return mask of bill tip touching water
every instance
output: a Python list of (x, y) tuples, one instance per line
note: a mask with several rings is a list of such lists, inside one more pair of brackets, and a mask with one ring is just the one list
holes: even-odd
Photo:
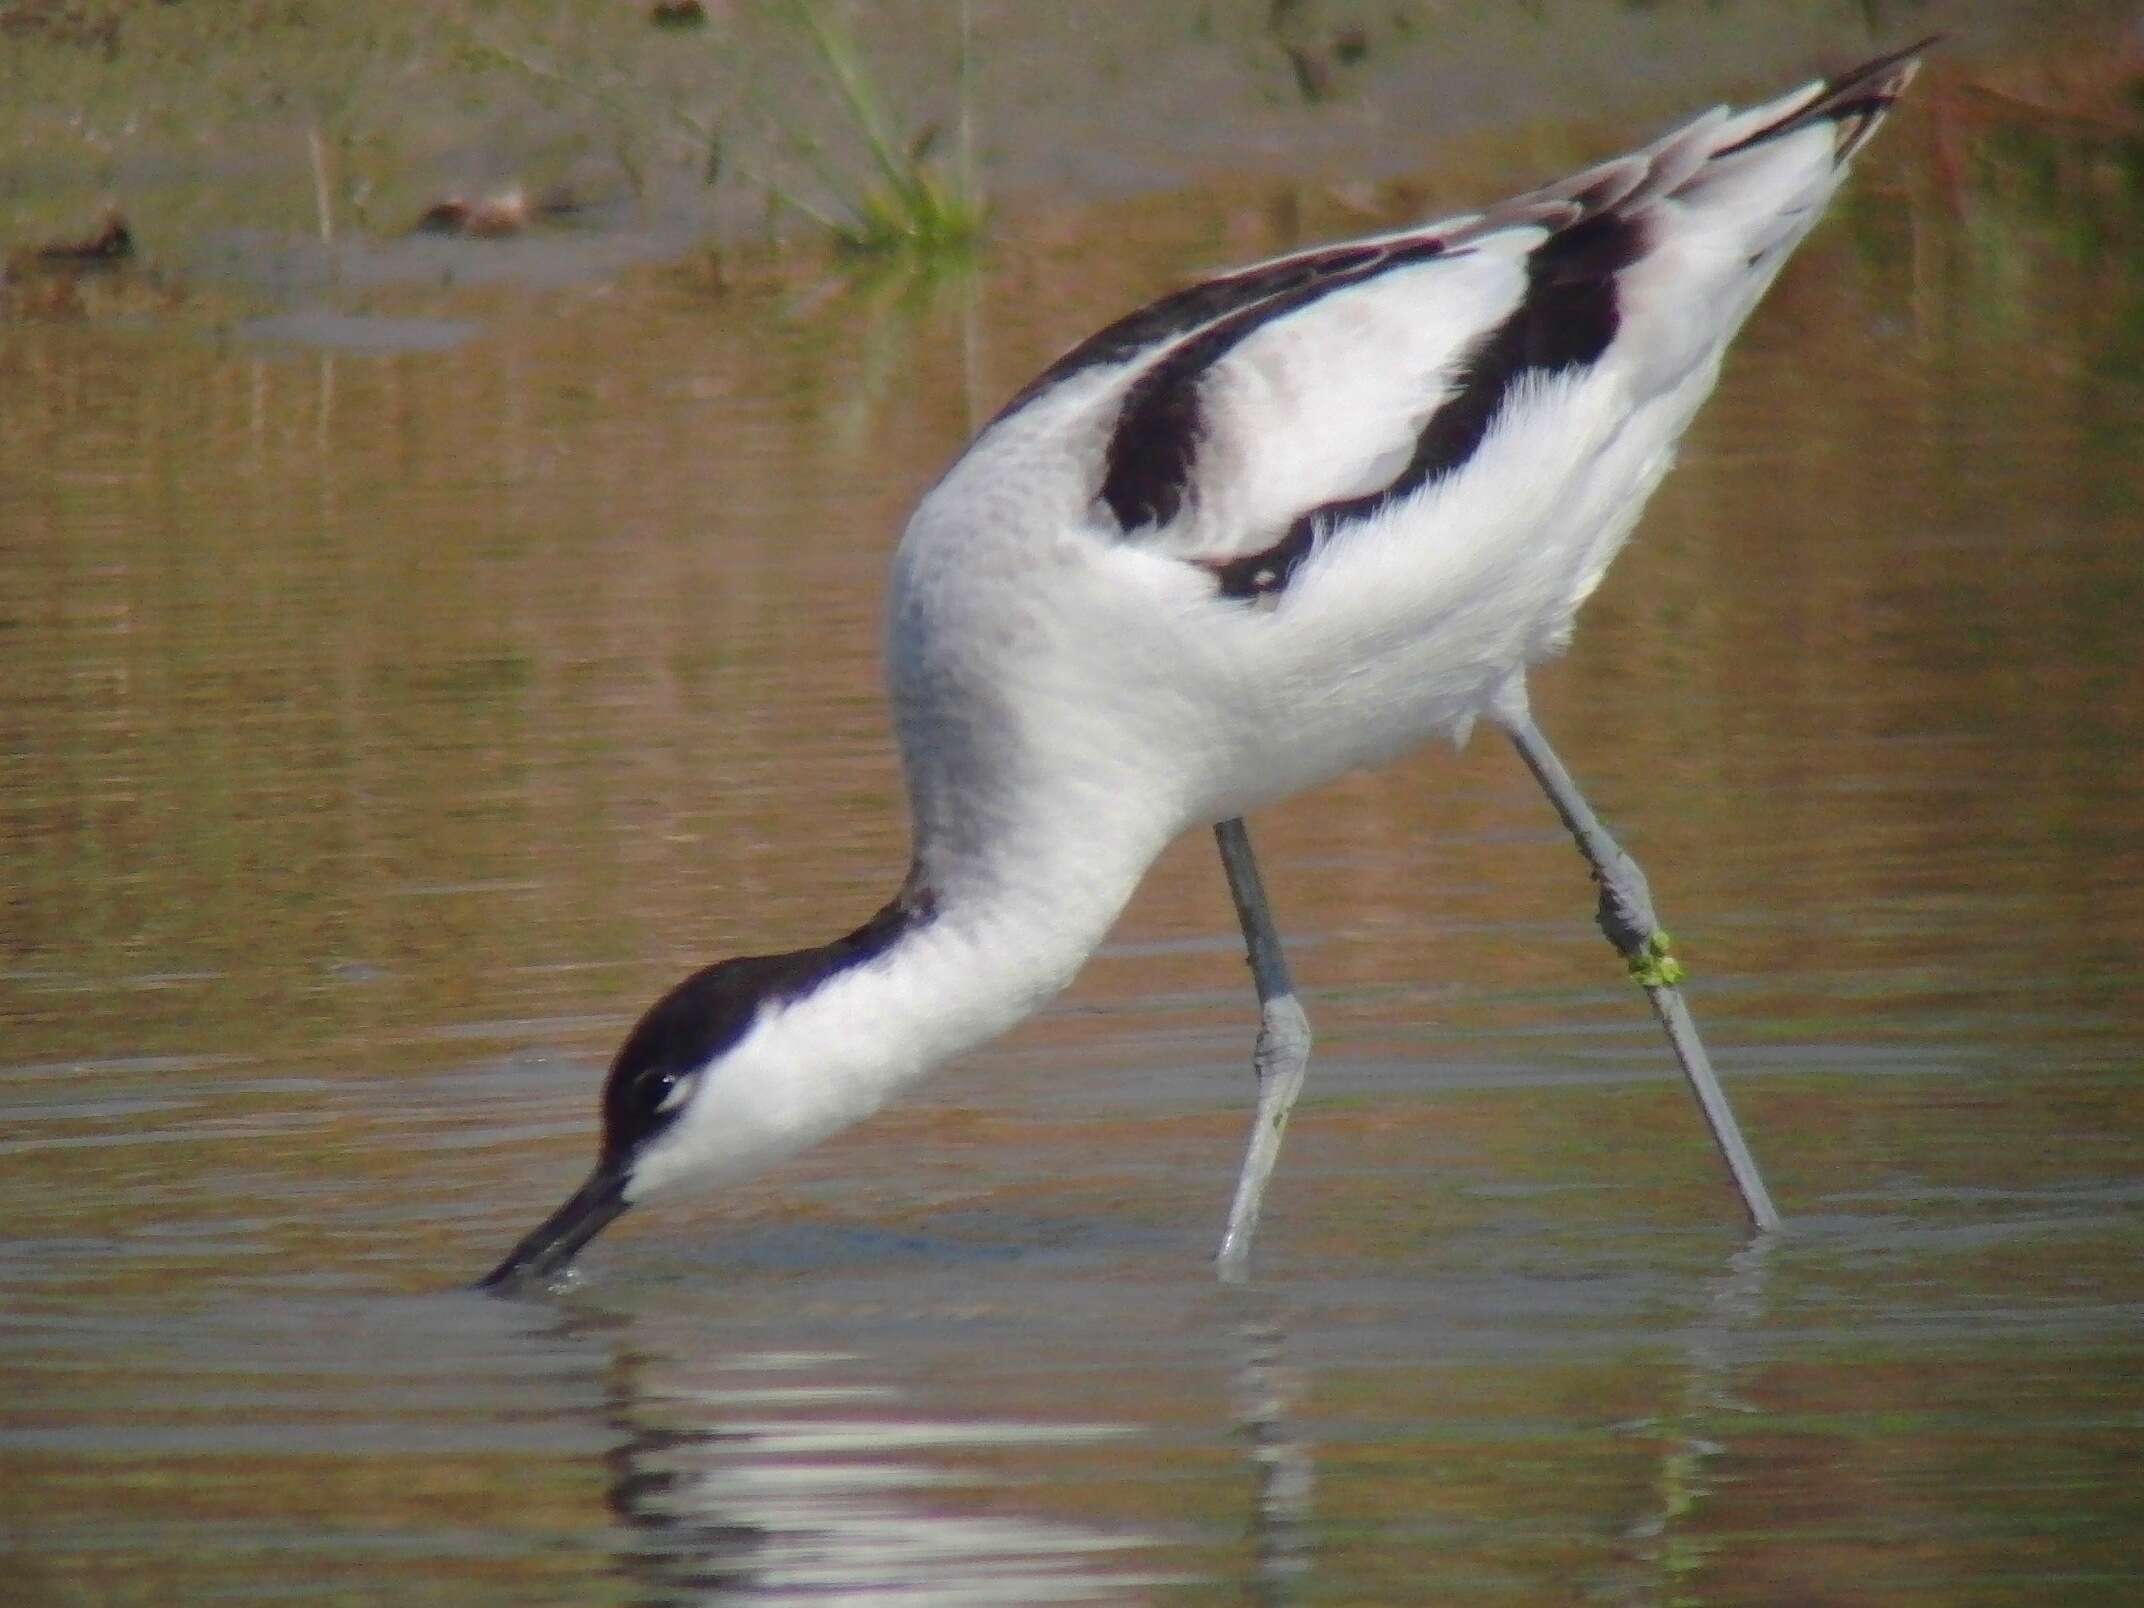
[(1595, 815), (1527, 709), (1526, 672), (1556, 652), (1659, 481), (1737, 331), (1913, 73), (1926, 41), (1756, 107), (1708, 113), (1640, 150), (1472, 214), (1277, 258), (1168, 294), (1078, 344), (1012, 399), (920, 502), (895, 553), (886, 663), (915, 836), (907, 880), (871, 919), (830, 943), (706, 966), (651, 1006), (616, 1053), (603, 1089), (600, 1157), (584, 1185), (481, 1281), (499, 1292), (550, 1279), (627, 1208), (673, 1188), (747, 1176), (866, 1116), (935, 1066), (1014, 1025), (1069, 982), (1167, 843), (1197, 825), (1214, 828), (1260, 1001), (1257, 1114), (1220, 1248), (1223, 1273), (1242, 1273), (1311, 1042), (1242, 819), (1247, 811), (1488, 721), (1504, 732), (1573, 836), (1600, 888), (1599, 922), (1660, 1019), (1754, 1227), (1779, 1219), (1680, 994), (1680, 970), (1643, 875)]

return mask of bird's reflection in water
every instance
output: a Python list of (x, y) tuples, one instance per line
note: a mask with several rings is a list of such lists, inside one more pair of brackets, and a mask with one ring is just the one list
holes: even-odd
[(1297, 1601), (1312, 1569), (1311, 1522), (1315, 1477), (1310, 1447), (1294, 1424), (1292, 1413), (1301, 1394), (1301, 1379), (1284, 1359), (1285, 1341), (1277, 1322), (1268, 1317), (1245, 1320), (1238, 1328), (1241, 1356), (1232, 1393), (1232, 1415), (1237, 1431), (1247, 1444), (1255, 1482), (1251, 1523), (1255, 1562), (1249, 1600), (1264, 1606)]
[[(581, 1308), (568, 1326), (607, 1341), (608, 1503), (617, 1521), (616, 1562), (638, 1601), (681, 1604), (813, 1601), (955, 1604), (1125, 1602), (1183, 1585), (1273, 1607), (1329, 1596), (1347, 1569), (1351, 1514), (1318, 1514), (1320, 1447), (1306, 1426), (1315, 1370), (1291, 1360), (1291, 1322), (1257, 1294), (1231, 1293), (1199, 1315), (1212, 1346), (1158, 1379), (1082, 1399), (1089, 1412), (994, 1408), (975, 1399), (995, 1378), (935, 1354), (922, 1369), (850, 1351), (710, 1353), (667, 1325)], [(1640, 1603), (1699, 1599), (1717, 1556), (1716, 1496), (1740, 1426), (1760, 1423), (1736, 1394), (1764, 1317), (1773, 1244), (1767, 1239), (1727, 1255), (1708, 1280), (1691, 1284), (1689, 1318), (1675, 1331), (1648, 1327), (1635, 1354), (1622, 1333), (1587, 1359), (1652, 1373), (1665, 1340), (1677, 1353), (1654, 1412), (1621, 1428), (1638, 1446), (1643, 1494), (1617, 1502), (1626, 1517), (1605, 1572), (1586, 1582), (1589, 1601)], [(1185, 1406), (1225, 1379), (1226, 1420), (1183, 1416)], [(1211, 1505), (1214, 1450), (1230, 1445), (1229, 1500)]]
[(1686, 1363), (1677, 1400), (1666, 1403), (1661, 1415), (1635, 1428), (1662, 1441), (1654, 1507), (1634, 1520), (1625, 1532), (1641, 1565), (1630, 1601), (1698, 1601), (1695, 1577), (1710, 1558), (1710, 1546), (1693, 1531), (1715, 1482), (1711, 1467), (1727, 1452), (1733, 1424), (1753, 1411), (1733, 1393), (1742, 1341), (1763, 1320), (1770, 1256), (1778, 1236), (1762, 1234), (1729, 1256), (1689, 1334), (1684, 1349)]
[(1132, 1426), (1102, 1421), (933, 1420), (851, 1354), (767, 1353), (689, 1363), (620, 1347), (614, 1366), (613, 1414), (623, 1439), (611, 1455), (610, 1506), (633, 1536), (620, 1562), (649, 1600), (671, 1603), (833, 1600), (878, 1603), (982, 1604), (1121, 1601), (1163, 1581), (1149, 1566), (1160, 1542), (1149, 1535), (997, 1511), (1008, 1450), (1112, 1442), (1138, 1433)]

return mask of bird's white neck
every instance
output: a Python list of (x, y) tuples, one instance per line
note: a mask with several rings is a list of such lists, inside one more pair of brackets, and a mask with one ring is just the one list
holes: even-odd
[(937, 862), (926, 837), (889, 939), (867, 958), (834, 969), (794, 997), (765, 1002), (746, 1034), (708, 1069), (676, 1123), (636, 1166), (632, 1199), (678, 1183), (741, 1177), (785, 1158), (873, 1112), (895, 1093), (951, 1058), (1014, 1026), (1063, 988), (1106, 934), (1169, 834), (1159, 819), (1143, 830), (1124, 830), (1108, 838), (1036, 822), (1031, 830), (1000, 834), (988, 859), (960, 856)]

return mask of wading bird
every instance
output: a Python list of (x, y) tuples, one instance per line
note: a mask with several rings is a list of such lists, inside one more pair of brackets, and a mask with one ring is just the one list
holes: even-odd
[(587, 1182), (482, 1281), (496, 1290), (552, 1275), (627, 1207), (679, 1185), (730, 1180), (778, 1161), (868, 1114), (934, 1066), (1011, 1027), (1070, 982), (1166, 843), (1191, 826), (1214, 826), (1260, 999), (1257, 1114), (1218, 1260), (1240, 1275), (1311, 1044), (1241, 819), (1246, 811), (1488, 721), (1507, 734), (1592, 865), (1604, 931), (1650, 996), (1756, 1226), (1778, 1219), (1680, 997), (1678, 968), (1639, 869), (1602, 827), (1528, 712), (1526, 671), (1555, 653), (1664, 473), (1732, 338), (1915, 70), (1919, 45), (1737, 115), (1719, 108), (1643, 149), (1479, 213), (1276, 259), (1180, 290), (1110, 325), (1063, 356), (1009, 402), (919, 503), (893, 559), (885, 659), (915, 832), (911, 869), (894, 899), (856, 930), (816, 948), (718, 962), (683, 980), (641, 1017), (616, 1055), (603, 1090), (600, 1158)]

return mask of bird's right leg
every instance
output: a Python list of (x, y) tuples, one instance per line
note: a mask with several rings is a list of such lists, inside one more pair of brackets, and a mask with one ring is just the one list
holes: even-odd
[(1258, 1108), (1217, 1262), (1220, 1277), (1231, 1282), (1243, 1280), (1266, 1185), (1275, 1167), (1288, 1119), (1303, 1083), (1312, 1041), (1307, 1018), (1295, 994), (1291, 977), (1242, 818), (1217, 822), (1214, 831), (1243, 933), (1262, 1017), (1253, 1060), (1258, 1082)]
[(1634, 979), (1644, 988), (1701, 1109), (1754, 1228), (1767, 1232), (1779, 1227), (1779, 1217), (1678, 988), (1683, 974), (1655, 913), (1647, 880), (1634, 859), (1609, 834), (1527, 711), (1521, 687), (1508, 688), (1496, 718), (1563, 821), (1586, 860), (1600, 891), (1598, 925), (1624, 958)]

